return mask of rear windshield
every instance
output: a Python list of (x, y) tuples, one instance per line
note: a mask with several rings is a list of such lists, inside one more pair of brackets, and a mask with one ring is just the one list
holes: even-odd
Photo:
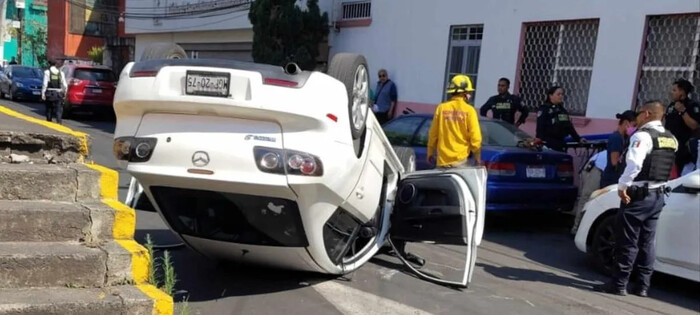
[(532, 137), (509, 123), (493, 120), (482, 120), (480, 122), (482, 134), (482, 144), (485, 145), (496, 146), (515, 147), (521, 141)]
[(94, 69), (76, 69), (74, 75), (76, 79), (93, 81), (114, 82), (115, 78), (114, 74), (110, 70)]
[(36, 68), (22, 67), (13, 67), (12, 70), (12, 75), (19, 78), (42, 78), (42, 74), (41, 70)]

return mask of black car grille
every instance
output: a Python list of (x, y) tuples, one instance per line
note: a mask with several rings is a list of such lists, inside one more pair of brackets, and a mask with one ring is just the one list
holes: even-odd
[(178, 233), (206, 239), (253, 245), (293, 247), (307, 247), (308, 243), (302, 224), (298, 206), (294, 201), (283, 199), (210, 191), (155, 186), (150, 188), (157, 204), (171, 227)]

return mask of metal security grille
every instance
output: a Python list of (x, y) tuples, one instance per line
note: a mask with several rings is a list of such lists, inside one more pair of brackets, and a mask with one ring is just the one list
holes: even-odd
[(534, 110), (545, 101), (546, 91), (550, 86), (557, 85), (562, 86), (565, 90), (565, 105), (571, 114), (578, 115), (585, 115), (592, 72), (599, 20), (579, 20), (574, 21), (535, 23), (525, 25), (525, 35), (521, 48), (522, 54), (519, 75), (519, 85), (518, 92), (522, 98), (524, 104)]
[(700, 15), (680, 15), (652, 16), (648, 18), (642, 65), (635, 106), (650, 100), (661, 100), (666, 102), (669, 98), (670, 88), (673, 82), (680, 78), (684, 78), (692, 83), (696, 88), (700, 88)]
[(350, 2), (342, 2), (342, 20), (346, 21), (351, 20), (366, 19), (371, 17), (371, 1), (354, 1)]

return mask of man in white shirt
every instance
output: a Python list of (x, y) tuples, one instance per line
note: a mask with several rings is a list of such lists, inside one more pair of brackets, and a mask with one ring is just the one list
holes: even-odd
[(65, 76), (56, 66), (56, 62), (50, 59), (49, 64), (49, 69), (45, 70), (44, 73), (42, 89), (42, 98), (45, 102), (46, 110), (46, 121), (52, 121), (52, 117), (55, 116), (58, 124), (62, 123), (63, 106), (62, 103), (67, 87)]
[(592, 156), (589, 160), (581, 173), (579, 188), (579, 197), (574, 208), (575, 218), (574, 224), (571, 230), (571, 234), (575, 236), (582, 217), (582, 210), (583, 208), (590, 198), (591, 194), (600, 188), (601, 176), (607, 164), (607, 149)]
[(621, 200), (621, 205), (616, 217), (615, 230), (616, 249), (615, 247), (616, 262), (613, 267), (613, 276), (611, 281), (596, 288), (600, 291), (618, 295), (626, 295), (626, 290), (633, 267), (638, 271), (637, 286), (632, 293), (646, 298), (655, 259), (654, 242), (657, 222), (665, 202), (665, 195), (669, 192), (666, 184), (671, 174), (679, 144), (677, 140), (670, 131), (664, 128), (662, 121), (665, 112), (664, 105), (659, 101), (652, 101), (644, 104), (637, 112), (637, 126), (642, 126), (632, 135), (626, 157), (626, 167), (618, 182), (618, 194)]

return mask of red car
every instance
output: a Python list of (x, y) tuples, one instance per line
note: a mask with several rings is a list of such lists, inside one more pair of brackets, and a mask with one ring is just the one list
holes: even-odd
[(113, 114), (113, 103), (114, 93), (116, 89), (116, 77), (110, 68), (105, 66), (82, 64), (66, 64), (61, 69), (66, 78), (68, 89), (64, 105), (64, 116), (66, 117), (75, 112), (95, 112)]

